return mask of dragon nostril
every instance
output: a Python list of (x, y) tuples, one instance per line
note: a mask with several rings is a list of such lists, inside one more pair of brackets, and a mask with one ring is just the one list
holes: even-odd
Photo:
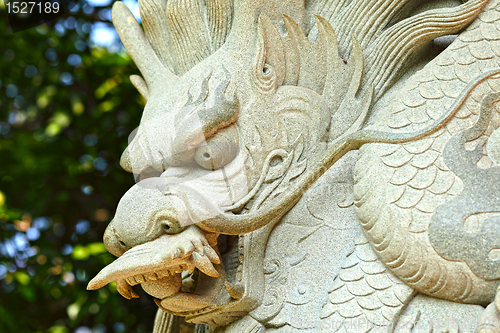
[(204, 158), (209, 159), (210, 158), (210, 154), (208, 153), (204, 153), (203, 156)]
[(103, 241), (106, 248), (110, 253), (118, 257), (122, 255), (126, 250), (127, 246), (116, 233), (114, 226), (114, 221), (111, 222), (106, 229), (103, 237)]

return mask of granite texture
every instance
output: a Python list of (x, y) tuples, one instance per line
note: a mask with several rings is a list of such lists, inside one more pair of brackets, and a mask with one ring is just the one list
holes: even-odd
[(178, 333), (177, 315), (197, 324), (196, 332), (240, 333), (415, 332), (499, 332), (500, 226), (500, 101), (500, 0), (439, 1), (395, 0), (204, 0), (139, 0), (143, 29), (121, 1), (114, 4), (112, 17), (119, 36), (143, 76), (133, 75), (130, 80), (147, 101), (139, 127), (135, 130), (121, 159), (122, 167), (133, 174), (137, 182), (122, 198), (103, 238), (107, 249), (118, 257), (89, 283), (88, 289), (97, 289), (115, 280), (120, 294), (127, 298), (137, 297), (131, 286), (140, 285), (159, 305), (154, 333)]

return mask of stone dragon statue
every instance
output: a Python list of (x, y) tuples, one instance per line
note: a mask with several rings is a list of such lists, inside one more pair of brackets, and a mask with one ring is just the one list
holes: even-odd
[(500, 112), (495, 103), (500, 99), (500, 0), (164, 0), (138, 0), (144, 31), (123, 3), (114, 3), (112, 17), (120, 38), (142, 74), (130, 79), (147, 102), (140, 123), (121, 159), (121, 167), (135, 175), (137, 182), (122, 198), (103, 238), (107, 249), (118, 258), (99, 273), (87, 286), (91, 291), (114, 281), (120, 294), (127, 298), (137, 297), (131, 286), (140, 284), (159, 306), (154, 332), (175, 332), (176, 315), (196, 324), (196, 332), (285, 333), (396, 331), (401, 332), (499, 332), (500, 274)]

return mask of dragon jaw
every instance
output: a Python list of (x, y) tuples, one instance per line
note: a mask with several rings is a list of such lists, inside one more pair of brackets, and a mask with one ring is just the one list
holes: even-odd
[(211, 277), (219, 277), (220, 265), (221, 261), (216, 250), (216, 239), (217, 235), (205, 233), (196, 226), (192, 225), (179, 234), (173, 235), (164, 235), (152, 241), (134, 247), (128, 250), (111, 264), (102, 269), (96, 277), (89, 282), (87, 289), (92, 290), (98, 289), (115, 280), (118, 292), (127, 299), (138, 297), (131, 287), (140, 283), (146, 292), (159, 299), (164, 299), (178, 293), (181, 289), (182, 283), (181, 272), (186, 271), (192, 273), (196, 268), (202, 273)]

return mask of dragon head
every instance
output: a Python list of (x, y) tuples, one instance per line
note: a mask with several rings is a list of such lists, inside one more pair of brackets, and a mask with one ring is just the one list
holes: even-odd
[[(276, 23), (263, 14), (257, 15), (253, 35), (249, 37), (254, 46), (248, 50), (234, 49), (229, 42), (178, 78), (163, 65), (142, 30), (126, 7), (118, 1), (113, 7), (113, 20), (121, 39), (145, 78), (133, 76), (131, 80), (147, 101), (139, 127), (122, 156), (120, 163), (124, 169), (135, 174), (139, 181), (121, 198), (114, 218), (106, 230), (104, 240), (106, 248), (118, 258), (99, 273), (89, 284), (88, 289), (96, 289), (116, 280), (118, 290), (125, 298), (137, 297), (131, 287), (140, 284), (144, 290), (155, 298), (159, 307), (171, 313), (188, 317), (194, 322), (214, 324), (205, 315), (224, 308), (224, 322), (254, 307), (262, 297), (262, 290), (249, 285), (263, 283), (263, 272), (252, 271), (262, 259), (268, 230), (260, 229), (259, 245), (250, 245), (248, 238), (251, 232), (276, 221), (288, 211), (296, 200), (284, 205), (277, 203), (287, 188), (304, 182), (307, 166), (317, 162), (324, 155), (331, 137), (352, 127), (368, 108), (371, 96), (369, 89), (363, 98), (357, 99), (363, 63), (360, 46), (355, 42), (348, 63), (339, 58), (335, 35), (331, 26), (322, 18), (316, 17), (317, 35), (309, 40), (302, 28), (291, 18), (285, 15)], [(345, 118), (336, 133), (329, 131), (333, 112), (342, 105), (349, 116)], [(263, 211), (269, 212), (266, 216), (254, 216)], [(221, 223), (220, 216), (230, 220)], [(280, 26), (288, 32), (280, 33)]]

